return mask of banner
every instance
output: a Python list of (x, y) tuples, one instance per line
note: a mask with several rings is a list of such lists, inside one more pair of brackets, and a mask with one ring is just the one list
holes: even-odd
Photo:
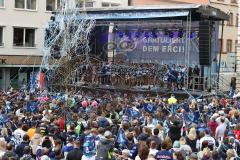
[[(134, 34), (136, 37), (136, 33), (133, 34), (132, 33), (132, 37), (128, 36), (115, 36), (118, 46), (116, 55), (120, 54), (124, 54), (126, 58), (126, 61), (136, 63), (150, 63), (171, 64), (186, 64), (188, 60), (188, 56), (186, 40), (186, 36), (178, 36), (178, 33), (172, 33), (172, 35), (167, 35), (162, 32), (156, 37), (152, 36), (152, 32), (148, 32), (150, 33), (144, 32), (140, 38), (133, 37)], [(190, 46), (189, 59), (190, 65), (195, 65), (199, 64), (199, 48), (198, 37), (196, 32), (192, 32), (191, 35)]]

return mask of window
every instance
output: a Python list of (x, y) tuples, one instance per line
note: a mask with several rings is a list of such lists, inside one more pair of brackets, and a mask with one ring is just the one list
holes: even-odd
[(15, 0), (15, 8), (26, 9), (32, 10), (36, 10), (36, 0)]
[(13, 44), (14, 46), (25, 47), (35, 47), (35, 29), (27, 28), (14, 28), (14, 37)]
[(27, 3), (27, 9), (36, 10), (36, 0), (28, 0), (26, 1)]
[(226, 46), (227, 44), (226, 49), (227, 53), (233, 52), (232, 51), (232, 40), (229, 40), (228, 38), (227, 42)]
[(233, 25), (233, 13), (230, 13), (229, 16), (229, 21), (227, 21), (227, 25)]
[(110, 5), (110, 3), (102, 3), (102, 7), (109, 7)]
[(3, 7), (4, 7), (4, 0), (0, 0), (0, 8)]
[[(78, 0), (77, 0), (76, 4), (76, 8), (83, 8), (83, 2)], [(94, 6), (94, 3), (93, 5), (94, 2), (85, 2), (85, 6), (86, 8), (90, 8)]]
[(117, 3), (108, 3), (104, 2), (106, 3), (102, 3), (102, 7), (116, 7), (121, 5)]
[(113, 4), (112, 2), (111, 7), (115, 7), (120, 6), (120, 4), (114, 3)]
[(239, 14), (237, 14), (236, 17), (236, 25), (238, 28), (239, 18)]
[(15, 8), (20, 8), (24, 9), (25, 7), (25, 0), (15, 0)]
[(46, 10), (49, 11), (53, 11), (57, 8), (55, 8), (56, 4), (56, 1), (54, 0), (46, 0)]
[(85, 5), (86, 8), (90, 8), (93, 7), (93, 2), (86, 2)]

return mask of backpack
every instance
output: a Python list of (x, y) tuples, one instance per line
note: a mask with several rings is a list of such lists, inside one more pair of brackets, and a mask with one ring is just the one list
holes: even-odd
[(95, 140), (96, 140), (95, 136), (91, 135), (87, 135), (84, 140), (83, 147), (83, 154), (87, 157), (91, 157), (95, 155), (96, 153), (96, 149)]

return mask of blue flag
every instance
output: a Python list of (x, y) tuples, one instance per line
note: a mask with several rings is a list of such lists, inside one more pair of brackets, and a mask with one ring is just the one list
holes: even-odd
[(200, 112), (199, 111), (195, 111), (193, 114), (194, 116), (192, 117), (194, 117), (193, 121), (194, 123), (198, 123), (200, 116)]
[(120, 128), (117, 135), (116, 140), (117, 147), (121, 150), (128, 148), (127, 147), (128, 141), (125, 136), (124, 130), (121, 128)]
[(151, 105), (153, 104), (146, 104), (148, 103), (144, 104), (144, 110), (149, 113), (152, 113), (156, 111), (156, 106)]
[(28, 102), (27, 105), (27, 111), (29, 112), (33, 112), (33, 113), (37, 112), (37, 110), (38, 102)]
[(141, 115), (139, 111), (133, 108), (127, 108), (126, 110), (126, 114), (131, 118), (139, 118)]

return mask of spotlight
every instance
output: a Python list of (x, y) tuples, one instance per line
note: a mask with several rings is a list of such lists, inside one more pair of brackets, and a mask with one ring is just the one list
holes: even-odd
[(178, 37), (181, 38), (183, 37), (183, 30), (182, 29), (178, 31)]
[(120, 31), (119, 33), (118, 31), (118, 34), (119, 38), (123, 38), (124, 34), (124, 33)]
[(170, 30), (168, 35), (170, 38), (174, 38), (174, 33), (171, 31)]
[(145, 35), (144, 33), (145, 38), (149, 38), (149, 32), (145, 32)]
[(141, 34), (138, 30), (136, 33), (135, 31), (135, 36), (136, 38), (140, 38)]

